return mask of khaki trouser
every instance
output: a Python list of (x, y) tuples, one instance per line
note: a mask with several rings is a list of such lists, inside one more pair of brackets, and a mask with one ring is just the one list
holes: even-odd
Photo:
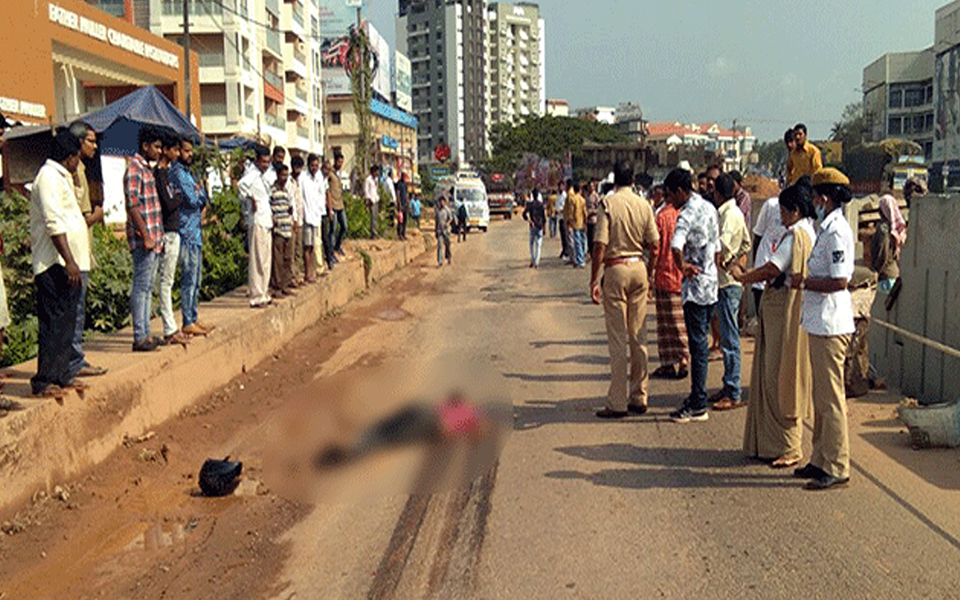
[[(615, 411), (627, 411), (628, 403), (639, 406), (646, 406), (648, 402), (648, 358), (645, 336), (645, 321), (647, 306), (648, 282), (646, 266), (641, 262), (606, 267), (602, 282), (603, 300), (611, 366), (611, 381), (608, 393), (608, 408)], [(629, 350), (629, 383), (628, 378), (628, 346)]]
[(292, 229), (292, 234), (291, 243), (293, 247), (292, 270), (292, 280), (294, 284), (299, 284), (303, 282), (304, 278), (304, 253), (302, 227), (294, 222)]
[(809, 341), (812, 376), (812, 391), (814, 414), (813, 451), (810, 463), (837, 478), (849, 478), (849, 445), (844, 378), (844, 363), (846, 350), (850, 343), (851, 335), (833, 336), (829, 337), (810, 335)]

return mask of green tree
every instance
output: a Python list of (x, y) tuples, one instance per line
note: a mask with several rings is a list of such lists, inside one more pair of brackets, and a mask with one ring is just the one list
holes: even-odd
[(758, 161), (760, 165), (768, 165), (773, 172), (787, 157), (787, 147), (781, 139), (776, 141), (759, 143), (756, 147), (755, 151), (758, 155)]
[(839, 121), (834, 124), (831, 130), (830, 141), (839, 141), (843, 143), (844, 148), (848, 148), (862, 144), (865, 140), (867, 133), (867, 124), (863, 109), (863, 102), (855, 102), (847, 105), (844, 109)]
[(583, 143), (587, 140), (602, 144), (607, 143), (622, 142), (626, 140), (624, 136), (605, 123), (568, 117), (544, 116), (527, 116), (515, 123), (504, 123), (493, 126), (490, 131), (491, 156), (485, 165), (487, 171), (512, 174), (519, 168), (523, 155), (529, 153), (548, 160), (564, 160), (569, 152), (575, 162), (583, 157)]
[(356, 181), (363, 181), (362, 176), (369, 171), (373, 153), (370, 119), (370, 104), (372, 96), (372, 81), (379, 67), (377, 55), (373, 50), (369, 37), (363, 27), (355, 26), (350, 29), (349, 38), (349, 47), (346, 59), (347, 69), (351, 82), (353, 106), (358, 120), (358, 133), (356, 148), (355, 168), (360, 175)]

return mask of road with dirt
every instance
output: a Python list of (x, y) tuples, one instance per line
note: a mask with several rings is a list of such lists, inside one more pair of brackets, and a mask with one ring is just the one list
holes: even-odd
[[(437, 268), (430, 255), (388, 278), (369, 294), (310, 328), (280, 352), (158, 428), (146, 439), (132, 440), (98, 467), (25, 505), (0, 538), (0, 598), (444, 598), (954, 598), (960, 589), (960, 455), (956, 451), (914, 452), (895, 416), (896, 396), (878, 394), (850, 403), (853, 480), (845, 489), (809, 493), (788, 474), (745, 459), (740, 450), (744, 411), (711, 415), (707, 423), (676, 425), (666, 418), (690, 382), (652, 382), (650, 414), (617, 422), (599, 422), (593, 415), (607, 389), (608, 357), (602, 312), (587, 299), (587, 272), (560, 265), (558, 240), (545, 240), (545, 263), (538, 271), (527, 267), (525, 223), (516, 220), (492, 223), (490, 231), (454, 245), (453, 266)], [(319, 474), (312, 466), (316, 453), (413, 401), (433, 402), (455, 390), (507, 417), (497, 449), (473, 442), (441, 448), (404, 448)], [(244, 482), (231, 498), (200, 498), (195, 476), (204, 458), (228, 456), (244, 461)], [(710, 363), (711, 392), (719, 383), (721, 363)], [(745, 342), (744, 374), (749, 374), (752, 343)]]

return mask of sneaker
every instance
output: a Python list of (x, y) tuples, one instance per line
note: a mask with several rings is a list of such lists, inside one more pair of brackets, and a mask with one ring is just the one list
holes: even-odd
[(702, 422), (709, 420), (709, 415), (707, 409), (694, 410), (684, 406), (668, 414), (672, 422), (679, 423)]
[(195, 336), (207, 336), (208, 330), (204, 327), (198, 323), (193, 323), (182, 328), (183, 333)]

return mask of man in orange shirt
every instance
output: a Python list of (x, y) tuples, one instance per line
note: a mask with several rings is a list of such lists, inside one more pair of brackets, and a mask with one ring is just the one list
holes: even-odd
[(815, 172), (823, 167), (820, 150), (815, 146), (807, 141), (807, 127), (801, 123), (794, 126), (794, 135), (795, 149), (789, 154), (787, 169), (787, 186), (792, 185), (805, 175), (812, 176)]

